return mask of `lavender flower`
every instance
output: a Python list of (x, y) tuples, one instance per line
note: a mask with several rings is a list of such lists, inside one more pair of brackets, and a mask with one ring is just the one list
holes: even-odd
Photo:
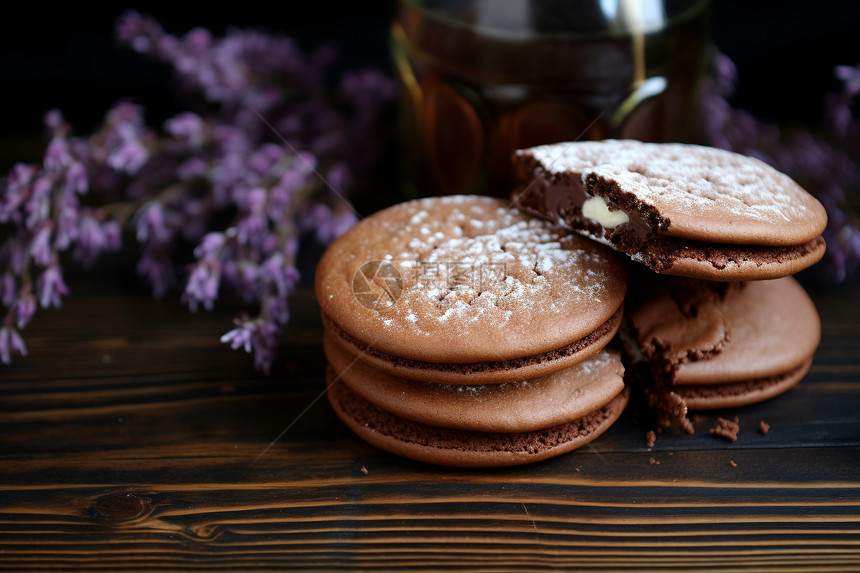
[(246, 315), (234, 321), (236, 327), (221, 337), (221, 342), (228, 344), (234, 349), (244, 348), (247, 353), (255, 351), (255, 364), (257, 368), (267, 373), (273, 363), (277, 345), (277, 337), (279, 330), (276, 325), (258, 318), (253, 320)]
[(54, 307), (61, 308), (62, 304), (62, 297), (69, 294), (69, 290), (64, 281), (59, 266), (54, 262), (48, 268), (43, 271), (38, 280), (39, 303), (44, 308)]
[(188, 304), (192, 311), (197, 311), (198, 305), (202, 305), (208, 310), (212, 309), (217, 298), (220, 284), (220, 274), (217, 264), (208, 264), (204, 261), (194, 265), (187, 282), (184, 293), (183, 300)]
[(19, 332), (31, 321), (38, 304), (44, 308), (61, 307), (63, 297), (70, 293), (63, 278), (59, 261), (61, 254), (76, 245), (76, 255), (86, 261), (94, 259), (98, 252), (118, 247), (117, 232), (113, 229), (111, 238), (96, 235), (92, 223), (92, 209), (81, 204), (79, 197), (89, 192), (90, 184), (87, 163), (91, 161), (88, 151), (82, 155), (79, 141), (68, 137), (69, 127), (57, 110), (46, 113), (45, 122), (50, 138), (41, 165), (17, 165), (3, 182), (0, 200), (0, 234), (2, 241), (0, 245), (0, 302), (4, 308), (2, 355), (4, 362), (9, 360), (12, 353), (26, 354), (26, 348)]
[(249, 190), (245, 192), (243, 201), (245, 208), (244, 216), (239, 220), (236, 226), (236, 238), (240, 244), (255, 247), (259, 247), (262, 243), (268, 230), (268, 220), (266, 213), (267, 191), (258, 187)]
[(38, 172), (37, 167), (21, 164), (17, 164), (7, 177), (4, 187), (4, 191), (0, 200), (0, 223), (5, 223), (12, 222), (19, 224), (19, 218), (21, 214), (19, 209), (26, 199), (33, 181)]
[(254, 325), (245, 319), (236, 319), (235, 323), (237, 327), (223, 335), (220, 340), (223, 343), (230, 344), (231, 348), (235, 350), (243, 347), (247, 353), (252, 353), (254, 346), (253, 340), (254, 332)]
[(56, 173), (61, 172), (69, 165), (75, 161), (74, 157), (71, 154), (71, 149), (68, 141), (64, 135), (55, 135), (48, 145), (43, 164), (44, 169), (48, 173)]
[(164, 33), (162, 28), (158, 22), (151, 18), (142, 16), (141, 14), (135, 11), (128, 11), (121, 16), (116, 28), (116, 34), (118, 39), (130, 46), (136, 51), (144, 53), (157, 50), (158, 46), (153, 46), (152, 39), (161, 37)]
[(0, 361), (8, 365), (11, 361), (11, 356), (14, 351), (22, 356), (27, 356), (27, 348), (22, 338), (17, 330), (9, 324), (0, 327)]
[(224, 234), (220, 232), (210, 232), (205, 235), (195, 250), (194, 253), (197, 258), (206, 261), (214, 261), (219, 260), (221, 251), (225, 244), (226, 238)]
[[(737, 71), (733, 63), (724, 55), (716, 53), (712, 59), (712, 76), (706, 84), (700, 100), (700, 132), (706, 144), (759, 158), (790, 176), (822, 202), (828, 214), (828, 225), (823, 235), (828, 245), (822, 270), (826, 279), (842, 283), (860, 264), (860, 222), (850, 210), (846, 201), (847, 191), (860, 189), (860, 165), (851, 157), (858, 157), (857, 143), (849, 141), (847, 136), (857, 130), (857, 121), (852, 112), (853, 101), (860, 93), (860, 67), (837, 66), (835, 73), (844, 83), (842, 92), (828, 97), (830, 128), (836, 137), (825, 139), (800, 128), (786, 129), (758, 120), (746, 111), (734, 108), (728, 101), (734, 93)], [(835, 146), (828, 140), (835, 140)]]
[(856, 67), (841, 65), (835, 67), (834, 72), (837, 77), (844, 82), (844, 87), (845, 93), (852, 97), (860, 95), (860, 64)]
[(35, 233), (30, 243), (29, 253), (35, 263), (41, 266), (47, 266), (53, 256), (52, 241), (52, 224), (48, 221)]
[(261, 283), (267, 294), (275, 296), (279, 298), (284, 298), (294, 290), (299, 278), (298, 270), (287, 261), (282, 253), (276, 252), (269, 256), (260, 267), (260, 273)]
[(102, 225), (92, 213), (83, 210), (78, 222), (77, 242), (74, 254), (75, 259), (82, 262), (85, 267), (91, 267), (101, 254), (105, 251), (119, 250), (121, 235), (118, 224), (114, 221), (108, 221)]
[(860, 95), (860, 63), (857, 67), (845, 66), (836, 66), (834, 73), (843, 83), (843, 90), (837, 94), (831, 94), (828, 100), (828, 116), (836, 134), (843, 138), (857, 135), (860, 131), (858, 119), (854, 116), (853, 109), (856, 100)]
[(130, 174), (135, 174), (148, 159), (148, 153), (142, 142), (136, 139), (128, 139), (120, 143), (113, 149), (108, 157), (108, 165), (118, 172), (124, 172)]
[(31, 230), (39, 226), (48, 219), (51, 207), (51, 201), (53, 197), (53, 181), (48, 177), (40, 177), (35, 179), (33, 183), (29, 188), (29, 195), (24, 206), (25, 216), (26, 214), (25, 226)]
[(18, 329), (22, 329), (29, 323), (36, 311), (36, 302), (35, 298), (29, 291), (29, 289), (25, 289), (19, 296), (12, 307), (15, 318), (15, 323)]
[(0, 303), (5, 307), (11, 306), (16, 297), (18, 291), (17, 286), (17, 282), (14, 275), (11, 272), (7, 271), (0, 278)]
[(86, 171), (86, 167), (79, 161), (74, 161), (68, 166), (63, 183), (64, 187), (63, 189), (64, 195), (68, 196), (74, 193), (85, 193), (88, 189), (89, 184)]
[(175, 283), (175, 273), (169, 259), (161, 253), (144, 251), (136, 266), (136, 272), (144, 281), (150, 285), (154, 298), (161, 299), (166, 295)]
[(190, 112), (183, 112), (166, 121), (165, 126), (165, 131), (178, 140), (185, 140), (190, 147), (196, 149), (202, 147), (207, 138), (205, 121), (197, 114)]
[(165, 243), (169, 242), (171, 238), (171, 234), (166, 224), (163, 206), (157, 202), (152, 202), (145, 205), (137, 212), (136, 223), (136, 234), (137, 240), (141, 243), (153, 242), (156, 243)]
[[(59, 110), (50, 110), (43, 119), (50, 139), (41, 165), (16, 165), (5, 179), (0, 190), (0, 299), (6, 311), (0, 359), (26, 351), (18, 331), (31, 321), (37, 306), (58, 308), (69, 293), (59, 263), (68, 251), (74, 260), (91, 267), (104, 252), (120, 249), (123, 227), (129, 227), (140, 249), (136, 271), (158, 298), (166, 295), (177, 281), (177, 262), (190, 245), (196, 260), (186, 267), (181, 299), (191, 310), (212, 309), (223, 292), (232, 291), (257, 309), (236, 319), (235, 328), (222, 338), (225, 343), (254, 353), (256, 367), (269, 372), (275, 358), (278, 334), (289, 319), (288, 300), (300, 278), (295, 263), (302, 235), (311, 234), (326, 243), (343, 232), (357, 220), (345, 198), (364, 183), (381, 149), (373, 135), (380, 110), (394, 98), (394, 82), (376, 71), (354, 71), (333, 82), (328, 77), (337, 52), (326, 46), (307, 56), (290, 37), (237, 29), (220, 38), (199, 27), (182, 36), (169, 35), (155, 19), (130, 11), (117, 22), (117, 39), (137, 52), (171, 64), (185, 92), (197, 99), (192, 108), (210, 110), (205, 115), (182, 110), (164, 123), (160, 131), (147, 126), (143, 107), (120, 100), (106, 113), (103, 125), (87, 137), (75, 137)], [(233, 216), (222, 229), (213, 224)]]

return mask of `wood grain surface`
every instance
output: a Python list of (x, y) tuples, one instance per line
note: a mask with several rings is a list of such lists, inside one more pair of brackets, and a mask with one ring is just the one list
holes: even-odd
[[(429, 466), (390, 456), (360, 441), (341, 424), (323, 398), (324, 370), (318, 309), (308, 288), (293, 297), (293, 320), (284, 333), (280, 365), (270, 378), (255, 373), (249, 356), (229, 350), (217, 340), (230, 326), (235, 307), (194, 315), (174, 301), (158, 302), (109, 281), (90, 285), (79, 283), (61, 311), (41, 311), (26, 333), (31, 355), (0, 371), (0, 570), (272, 570), (316, 568), (358, 570), (455, 569), (488, 570), (859, 571), (860, 561), (860, 292), (855, 285), (812, 292), (823, 319), (823, 340), (810, 373), (794, 391), (764, 404), (702, 416), (693, 436), (671, 430), (658, 435), (653, 448), (647, 448), (645, 425), (630, 411), (602, 437), (582, 450), (540, 464), (497, 470), (459, 470)], [(739, 417), (741, 430), (734, 444), (708, 435), (718, 415)], [(761, 419), (771, 425), (766, 435), (758, 430)]]

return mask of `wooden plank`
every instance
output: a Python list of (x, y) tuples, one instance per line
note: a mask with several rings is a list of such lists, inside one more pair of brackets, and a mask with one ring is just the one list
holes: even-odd
[[(283, 569), (286, 565), (305, 568), (386, 569), (658, 569), (760, 571), (850, 571), (860, 569), (860, 297), (850, 290), (815, 293), (824, 323), (822, 344), (811, 372), (795, 390), (770, 402), (719, 414), (740, 417), (739, 441), (731, 443), (707, 435), (718, 414), (700, 417), (693, 436), (672, 430), (659, 434), (654, 448), (647, 448), (644, 426), (629, 412), (601, 438), (582, 450), (542, 463), (500, 470), (461, 470), (429, 466), (390, 456), (353, 437), (319, 397), (324, 388), (319, 313), (309, 289), (297, 293), (278, 371), (270, 379), (256, 374), (247, 355), (231, 352), (218, 342), (236, 307), (194, 315), (173, 302), (156, 303), (143, 296), (107, 293), (70, 299), (62, 311), (41, 313), (27, 333), (32, 356), (4, 369), (0, 387), (0, 569)], [(760, 419), (771, 424), (767, 435), (757, 430)]]

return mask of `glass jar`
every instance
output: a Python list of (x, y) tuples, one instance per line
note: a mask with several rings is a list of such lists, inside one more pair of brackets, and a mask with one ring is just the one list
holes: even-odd
[(411, 195), (478, 193), (507, 196), (514, 186), (510, 155), (517, 149), (545, 143), (586, 139), (631, 138), (646, 141), (688, 141), (692, 139), (697, 91), (706, 68), (710, 37), (710, 0), (399, 0), (391, 29), (391, 50), (402, 94), (400, 119), (405, 153), (407, 192)]

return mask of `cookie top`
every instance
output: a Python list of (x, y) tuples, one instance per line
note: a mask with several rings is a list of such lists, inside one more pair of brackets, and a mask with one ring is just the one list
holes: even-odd
[(636, 334), (642, 353), (651, 360), (664, 362), (659, 369), (667, 373), (669, 384), (702, 385), (742, 382), (779, 376), (797, 369), (808, 363), (820, 341), (820, 318), (810, 298), (795, 279), (786, 277), (781, 279), (744, 283), (736, 288), (715, 290), (711, 285), (668, 278), (659, 280), (654, 296), (631, 309), (626, 318)]
[(625, 140), (550, 144), (519, 151), (519, 162), (530, 156), (542, 170), (554, 173), (571, 173), (585, 180), (590, 176), (615, 182), (623, 193), (631, 195), (640, 203), (639, 208), (657, 227), (656, 232), (667, 236), (704, 242), (751, 245), (786, 246), (806, 243), (821, 235), (827, 223), (826, 211), (819, 202), (790, 178), (758, 159), (719, 149), (687, 144), (659, 144)]
[(625, 269), (610, 250), (581, 237), (570, 235), (553, 224), (524, 215), (499, 199), (474, 196), (451, 196), (416, 200), (396, 205), (366, 218), (330, 245), (317, 266), (315, 290), (323, 314), (352, 338), (394, 356), (427, 362), (462, 363), (506, 360), (550, 351), (585, 337), (612, 317), (622, 304), (626, 286)]
[(333, 341), (330, 332), (324, 340), (325, 352), (331, 367), (342, 383), (371, 403), (400, 417), (435, 426), (489, 432), (523, 432), (549, 427), (576, 419), (602, 407), (623, 390), (623, 369), (618, 350), (603, 349), (591, 358), (563, 370), (538, 378), (499, 384), (449, 385), (409, 380), (387, 374), (353, 358)]

